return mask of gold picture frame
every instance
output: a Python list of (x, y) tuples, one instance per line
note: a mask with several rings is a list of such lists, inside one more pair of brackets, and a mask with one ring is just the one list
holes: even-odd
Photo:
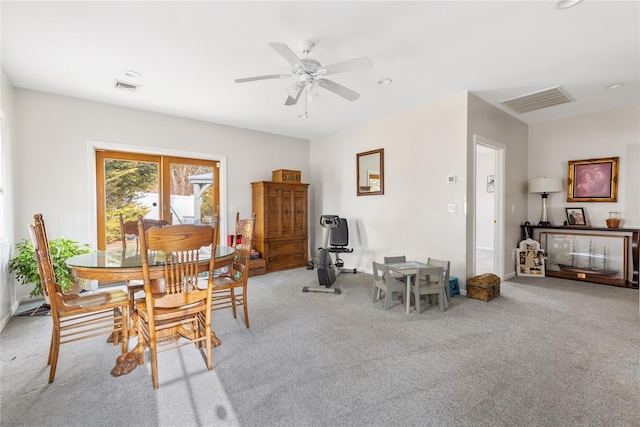
[(568, 161), (567, 198), (567, 202), (617, 202), (618, 190), (618, 171), (619, 157)]

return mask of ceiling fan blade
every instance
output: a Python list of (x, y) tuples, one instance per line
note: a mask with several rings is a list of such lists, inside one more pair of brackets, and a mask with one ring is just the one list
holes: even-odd
[(297, 103), (304, 89), (304, 86), (303, 86), (301, 87), (300, 87), (298, 92), (295, 98), (293, 98), (290, 94), (288, 97), (286, 101), (285, 100), (285, 105), (289, 106), (294, 105)]
[(276, 74), (274, 75), (267, 75), (237, 79), (233, 80), (237, 83), (241, 83), (254, 81), (270, 79), (287, 78), (292, 76), (289, 74)]
[(286, 44), (277, 42), (270, 42), (267, 44), (271, 47), (289, 62), (292, 66), (297, 67), (304, 68), (304, 66), (300, 59)]
[(317, 70), (317, 75), (327, 75), (334, 74), (342, 72), (364, 69), (372, 68), (372, 61), (365, 57), (361, 57), (337, 63), (322, 67)]
[(347, 100), (352, 102), (358, 100), (360, 96), (359, 94), (339, 84), (327, 79), (318, 79), (318, 85), (342, 97)]

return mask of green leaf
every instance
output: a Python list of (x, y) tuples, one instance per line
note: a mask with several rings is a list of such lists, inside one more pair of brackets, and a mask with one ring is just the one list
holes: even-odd
[[(66, 264), (66, 260), (73, 256), (88, 253), (90, 252), (90, 246), (67, 238), (57, 238), (49, 241), (50, 252), (53, 266), (57, 281), (64, 293), (73, 287), (74, 283), (74, 278), (70, 270)], [(35, 284), (34, 288), (30, 293), (31, 298), (43, 294), (42, 283), (40, 279), (34, 248), (32, 244), (29, 240), (25, 239), (15, 246), (18, 251), (18, 255), (9, 261), (9, 272), (14, 273), (16, 278), (22, 285), (29, 284)]]

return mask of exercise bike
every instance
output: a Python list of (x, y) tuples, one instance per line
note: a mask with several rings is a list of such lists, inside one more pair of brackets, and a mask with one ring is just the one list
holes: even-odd
[[(333, 293), (337, 295), (341, 293), (340, 289), (331, 287), (335, 281), (338, 274), (342, 272), (357, 273), (356, 269), (343, 269), (344, 263), (339, 254), (343, 253), (352, 253), (354, 249), (346, 247), (349, 241), (347, 220), (336, 215), (322, 215), (320, 218), (320, 224), (324, 228), (323, 235), (323, 246), (318, 249), (318, 264), (317, 266), (319, 287), (303, 287), (302, 292), (314, 292)], [(314, 267), (312, 263), (306, 268), (312, 270)], [(331, 257), (332, 252), (335, 256), (335, 262)]]

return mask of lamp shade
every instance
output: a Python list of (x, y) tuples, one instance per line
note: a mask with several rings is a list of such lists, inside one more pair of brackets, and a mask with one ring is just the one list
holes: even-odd
[(559, 192), (563, 191), (562, 178), (550, 178), (544, 177), (530, 180), (529, 185), (529, 192), (534, 193), (548, 193)]

